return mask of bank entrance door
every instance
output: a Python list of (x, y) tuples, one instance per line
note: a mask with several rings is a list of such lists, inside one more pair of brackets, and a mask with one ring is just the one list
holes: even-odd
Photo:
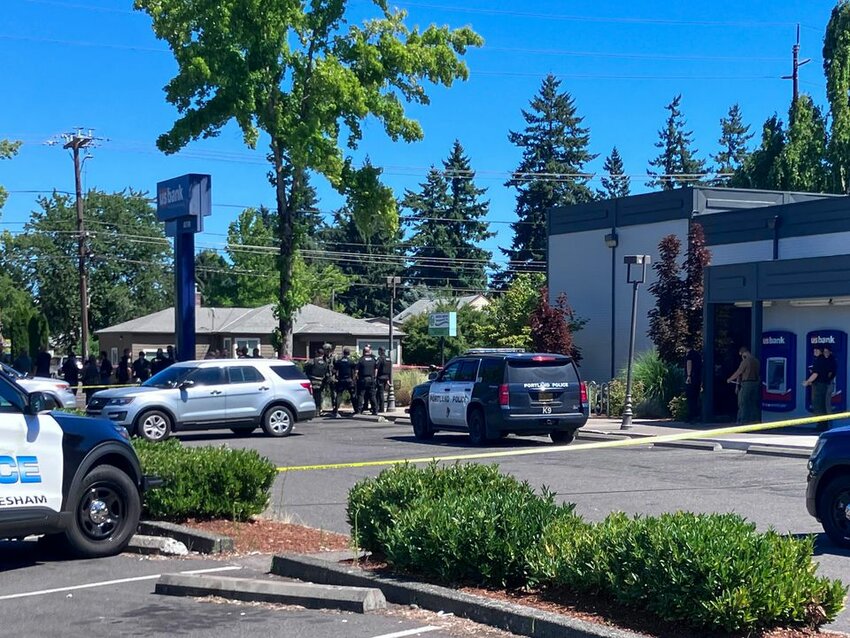
[(752, 308), (748, 307), (738, 307), (730, 303), (713, 304), (714, 316), (714, 390), (712, 409), (714, 420), (719, 422), (735, 420), (737, 413), (737, 398), (734, 385), (725, 382), (737, 368), (741, 361), (738, 351), (741, 346), (748, 346), (752, 351), (751, 334)]

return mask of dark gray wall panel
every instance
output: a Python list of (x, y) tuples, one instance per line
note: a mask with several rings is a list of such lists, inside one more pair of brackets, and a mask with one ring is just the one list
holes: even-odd
[(597, 229), (610, 228), (615, 225), (615, 210), (617, 199), (592, 202), (566, 207), (552, 208), (549, 212), (549, 235), (579, 232)]
[(758, 287), (758, 297), (764, 300), (777, 299), (792, 299), (796, 298), (846, 296), (850, 295), (850, 255), (766, 262), (758, 263), (759, 278)]
[(745, 301), (755, 298), (757, 291), (757, 280), (758, 276), (756, 264), (735, 264), (725, 266), (709, 267), (706, 271), (706, 281), (705, 302), (710, 303)]

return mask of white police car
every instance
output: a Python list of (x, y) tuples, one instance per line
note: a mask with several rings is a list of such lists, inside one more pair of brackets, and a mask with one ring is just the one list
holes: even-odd
[(107, 421), (58, 412), (45, 412), (46, 396), (40, 392), (27, 393), (24, 389), (0, 375), (0, 538), (20, 538), (32, 535), (51, 535), (63, 541), (74, 554), (87, 557), (107, 556), (122, 551), (136, 530), (141, 511), (142, 494), (155, 480), (144, 476), (126, 430)]

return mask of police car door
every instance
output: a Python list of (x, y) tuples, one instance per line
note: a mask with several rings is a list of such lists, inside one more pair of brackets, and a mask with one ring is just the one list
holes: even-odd
[(431, 385), (429, 389), (429, 415), (432, 422), (438, 425), (449, 425), (451, 422), (451, 395), (454, 378), (459, 370), (461, 361), (454, 361), (444, 368), (438, 377)]
[(454, 426), (466, 427), (467, 407), (473, 394), (473, 390), (478, 371), (479, 359), (469, 359), (463, 361), (457, 374), (453, 382), (450, 394), (451, 398), (451, 403), (450, 424)]
[(48, 414), (26, 414), (27, 396), (9, 383), (0, 383), (0, 522), (13, 518), (20, 519), (22, 510), (47, 508), (56, 512), (61, 512), (63, 471), (63, 433), (57, 422)]

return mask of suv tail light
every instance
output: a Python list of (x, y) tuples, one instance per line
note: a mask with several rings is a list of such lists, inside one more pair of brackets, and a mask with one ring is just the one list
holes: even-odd
[(300, 383), (300, 386), (306, 390), (310, 392), (312, 392), (312, 386), (311, 382), (307, 381), (305, 381)]
[(588, 395), (587, 386), (586, 382), (580, 382), (580, 401), (583, 406), (588, 404)]
[(506, 384), (501, 384), (499, 387), (499, 406), (509, 406), (509, 386)]

